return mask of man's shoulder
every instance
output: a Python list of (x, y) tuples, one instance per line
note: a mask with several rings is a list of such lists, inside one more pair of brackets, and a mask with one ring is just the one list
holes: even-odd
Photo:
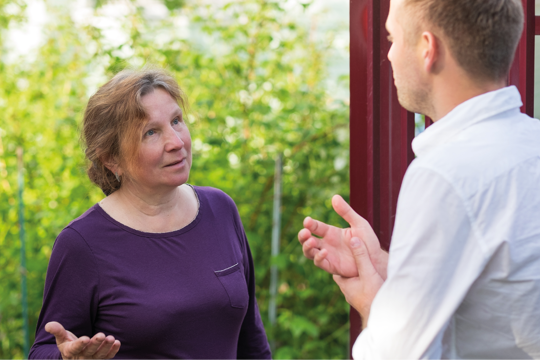
[(540, 121), (524, 116), (513, 119), (486, 121), (464, 130), (450, 141), (439, 146), (431, 152), (416, 159), (411, 165), (411, 171), (418, 169), (428, 169), (437, 173), (462, 192), (464, 196), (468, 197), (488, 186), (494, 181), (503, 180), (521, 167), (527, 167), (536, 162), (540, 163)]

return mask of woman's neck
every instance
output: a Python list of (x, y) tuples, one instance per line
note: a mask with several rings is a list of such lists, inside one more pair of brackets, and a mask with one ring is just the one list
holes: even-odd
[(181, 203), (181, 199), (184, 194), (180, 189), (180, 187), (176, 187), (160, 191), (146, 191), (130, 183), (125, 183), (121, 188), (111, 195), (111, 196), (116, 194), (116, 201), (123, 205), (139, 212), (139, 213), (148, 217), (153, 217), (174, 212), (175, 208)]
[(135, 187), (123, 184), (121, 188), (100, 202), (100, 206), (115, 220), (127, 226), (144, 232), (161, 233), (177, 230), (189, 224), (196, 216), (198, 212), (198, 202), (195, 194), (192, 188), (188, 185), (182, 185), (166, 191), (149, 193), (141, 190)]

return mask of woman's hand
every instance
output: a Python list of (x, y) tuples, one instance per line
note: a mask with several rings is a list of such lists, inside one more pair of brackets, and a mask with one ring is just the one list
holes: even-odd
[(332, 204), (336, 212), (350, 224), (350, 228), (343, 229), (328, 225), (308, 217), (304, 221), (304, 228), (299, 232), (298, 237), (306, 257), (314, 261), (315, 265), (332, 274), (348, 278), (358, 277), (358, 270), (355, 258), (348, 245), (353, 236), (363, 240), (369, 253), (369, 257), (373, 265), (384, 281), (386, 279), (387, 273), (388, 253), (380, 247), (380, 243), (369, 223), (352, 209), (341, 196), (335, 195), (332, 199)]
[(109, 359), (114, 357), (120, 348), (121, 343), (112, 336), (106, 336), (102, 333), (98, 333), (91, 338), (84, 336), (77, 338), (74, 334), (69, 331), (65, 330), (63, 326), (57, 322), (50, 322), (45, 325), (45, 330), (55, 336), (57, 344), (63, 359)]

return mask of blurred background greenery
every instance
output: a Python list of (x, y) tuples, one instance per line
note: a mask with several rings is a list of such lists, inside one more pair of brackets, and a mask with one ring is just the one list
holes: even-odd
[[(321, 24), (327, 10), (318, 0), (252, 0), (238, 1), (142, 0), (95, 1), (43, 0), (39, 1), (0, 0), (0, 358), (22, 358), (24, 338), (21, 299), (21, 279), (23, 270), (27, 277), (30, 338), (31, 345), (41, 305), (46, 270), (54, 240), (63, 227), (103, 197), (101, 191), (90, 183), (85, 174), (85, 163), (79, 137), (79, 128), (86, 102), (91, 94), (111, 76), (125, 67), (139, 67), (149, 63), (167, 68), (176, 78), (190, 99), (189, 124), (193, 140), (193, 166), (189, 183), (223, 189), (236, 201), (254, 254), (259, 305), (269, 338), (275, 346), (274, 358), (346, 358), (348, 354), (348, 307), (331, 277), (305, 260), (296, 236), (306, 215), (340, 226), (345, 225), (331, 209), (330, 197), (338, 192), (348, 199), (348, 62), (339, 62), (339, 53), (347, 55), (348, 42), (335, 34), (348, 28), (347, 1), (341, 19), (330, 26)], [(279, 256), (271, 258), (272, 204), (275, 157), (283, 153), (283, 176), (282, 221)], [(24, 205), (27, 269), (21, 270), (18, 208), (17, 161), (16, 150), (23, 148)], [(277, 323), (272, 328), (268, 321), (270, 267), (273, 263), (279, 268)]]

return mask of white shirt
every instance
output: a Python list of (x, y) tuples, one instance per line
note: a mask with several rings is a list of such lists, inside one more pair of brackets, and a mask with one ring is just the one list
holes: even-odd
[(467, 100), (430, 127), (413, 141), (413, 149), (417, 157), (408, 168), (400, 192), (388, 266), (388, 278), (373, 301), (367, 327), (358, 338), (353, 349), (353, 359), (485, 358), (540, 358), (540, 121), (520, 113), (521, 99), (516, 87), (508, 87)]

